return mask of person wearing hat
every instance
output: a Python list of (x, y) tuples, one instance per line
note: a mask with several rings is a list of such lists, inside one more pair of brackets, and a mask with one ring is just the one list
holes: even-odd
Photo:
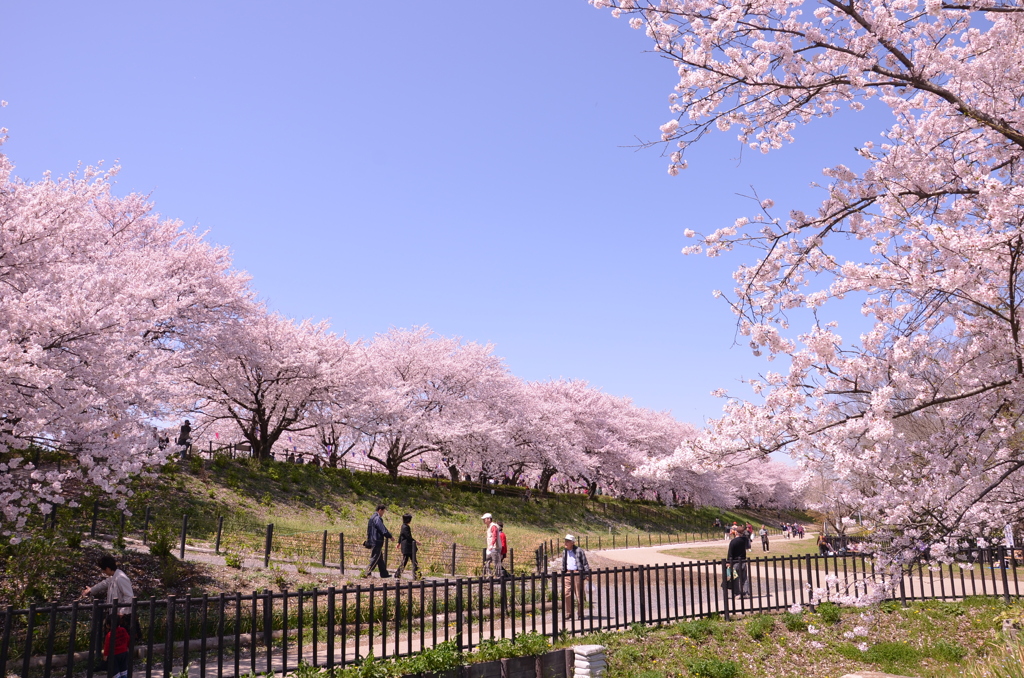
[(580, 620), (584, 615), (585, 598), (584, 591), (584, 584), (588, 580), (590, 569), (586, 554), (583, 549), (577, 546), (575, 537), (568, 533), (565, 538), (565, 549), (562, 556), (563, 588), (563, 615), (571, 619), (577, 610)]
[(484, 575), (494, 577), (503, 577), (502, 570), (499, 530), (490, 513), (485, 513), (482, 517), (485, 527), (485, 542)]

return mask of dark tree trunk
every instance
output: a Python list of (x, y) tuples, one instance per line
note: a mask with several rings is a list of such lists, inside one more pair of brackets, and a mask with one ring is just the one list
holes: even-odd
[(549, 485), (552, 478), (556, 473), (556, 469), (549, 467), (545, 467), (542, 471), (538, 484), (538, 490), (546, 494), (548, 491)]

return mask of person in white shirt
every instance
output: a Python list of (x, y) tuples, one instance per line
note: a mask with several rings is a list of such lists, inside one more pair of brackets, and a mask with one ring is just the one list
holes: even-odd
[(578, 610), (579, 619), (583, 619), (585, 607), (585, 595), (584, 590), (585, 584), (589, 577), (590, 567), (584, 550), (576, 545), (575, 537), (568, 533), (565, 538), (565, 548), (562, 559), (562, 570), (564, 575), (563, 586), (563, 616), (571, 619)]
[(482, 517), (485, 528), (485, 544), (484, 575), (494, 577), (503, 577), (501, 557), (500, 539), (498, 527), (490, 513), (485, 513)]
[[(117, 565), (115, 558), (110, 555), (103, 555), (97, 560), (97, 565), (106, 578), (94, 586), (86, 587), (83, 591), (82, 596), (97, 599), (103, 599), (107, 605), (112, 605), (116, 600), (118, 604), (119, 627), (127, 629), (130, 634), (134, 632), (137, 638), (141, 636), (137, 619), (131, 619), (131, 602), (134, 597), (133, 587), (128, 577)], [(93, 646), (98, 649), (102, 642), (102, 619), (111, 613), (107, 611), (94, 616)], [(107, 664), (106, 660), (101, 660), (94, 670), (103, 671), (107, 670)]]

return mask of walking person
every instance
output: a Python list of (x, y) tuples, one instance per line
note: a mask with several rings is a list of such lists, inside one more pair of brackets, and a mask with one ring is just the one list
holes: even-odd
[(502, 571), (500, 540), (498, 526), (494, 521), (491, 513), (485, 513), (482, 517), (485, 528), (485, 551), (484, 576), (501, 577), (503, 570)]
[(402, 516), (403, 524), (401, 528), (398, 543), (403, 559), (399, 567), (395, 572), (395, 578), (400, 580), (403, 571), (411, 560), (413, 571), (413, 579), (417, 580), (422, 578), (417, 558), (418, 542), (413, 539), (411, 532), (411, 525), (412, 515), (407, 513)]
[(187, 457), (191, 449), (192, 444), (191, 435), (191, 424), (189, 420), (185, 420), (179, 431), (179, 435), (175, 442), (179, 447), (179, 454), (182, 458)]
[(749, 537), (745, 534), (746, 530), (736, 527), (731, 533), (732, 537), (728, 546), (727, 555), (726, 577), (723, 586), (732, 591), (733, 595), (741, 598), (750, 593), (749, 581), (746, 562)]
[(374, 513), (368, 521), (366, 542), (363, 543), (370, 551), (369, 564), (361, 576), (364, 578), (369, 577), (375, 566), (381, 578), (385, 579), (390, 577), (382, 553), (385, 540), (394, 538), (383, 523), (383, 515), (386, 510), (385, 504), (378, 504)]
[(585, 583), (589, 578), (590, 568), (588, 560), (584, 550), (577, 546), (575, 537), (568, 533), (565, 538), (565, 549), (562, 556), (563, 588), (563, 618), (572, 619), (578, 610), (578, 618), (582, 620), (584, 616), (585, 600)]
[(770, 552), (769, 543), (769, 534), (767, 529), (763, 524), (759, 531), (759, 535), (761, 539), (761, 543), (763, 552)]
[(506, 558), (508, 553), (507, 538), (503, 530), (503, 522), (497, 522), (498, 527), (500, 544), (500, 554), (502, 571), (506, 577), (510, 574), (503, 564)]
[[(134, 597), (133, 587), (129, 578), (118, 566), (115, 558), (108, 554), (100, 557), (96, 563), (105, 578), (100, 582), (83, 590), (82, 596), (97, 599), (103, 599), (108, 606), (112, 606), (115, 600), (119, 603), (117, 611), (119, 627), (129, 628), (138, 627), (138, 621), (131, 618), (131, 602)], [(94, 615), (94, 633), (92, 637), (97, 644), (101, 643), (102, 627), (99, 621), (105, 616), (109, 616), (110, 611), (105, 615)], [(103, 671), (113, 666), (104, 659), (97, 665), (96, 670)]]

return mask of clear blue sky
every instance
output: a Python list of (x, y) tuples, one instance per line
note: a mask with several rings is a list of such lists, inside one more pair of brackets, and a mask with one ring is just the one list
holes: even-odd
[(4, 3), (0, 82), (0, 124), (11, 131), (4, 149), (24, 179), (38, 179), (46, 169), (63, 176), (80, 164), (122, 164), (117, 191), (150, 193), (159, 213), (208, 230), (210, 240), (228, 246), (272, 307), (292, 317), (330, 318), (334, 329), (353, 338), (419, 323), (468, 340), (493, 343), (515, 373), (525, 379), (578, 378), (695, 424), (720, 412), (721, 402), (708, 394), (767, 367), (734, 341), (735, 317), (710, 291), (730, 288), (733, 264), (754, 254), (712, 260), (681, 255), (684, 228), (707, 231), (752, 212), (740, 192), (774, 197), (781, 208), (814, 209), (819, 193), (808, 188), (825, 165), (852, 161), (854, 144), (877, 136), (878, 122), (847, 115), (838, 125), (815, 123), (785, 151), (767, 156), (742, 150), (733, 133), (716, 133), (688, 156), (691, 168), (672, 179), (658, 150), (634, 150), (636, 138), (656, 138), (675, 78), (671, 64), (649, 52), (644, 34), (579, 0), (531, 0), (447, 5), (409, 0), (389, 3), (286, 2), (16, 2)]

